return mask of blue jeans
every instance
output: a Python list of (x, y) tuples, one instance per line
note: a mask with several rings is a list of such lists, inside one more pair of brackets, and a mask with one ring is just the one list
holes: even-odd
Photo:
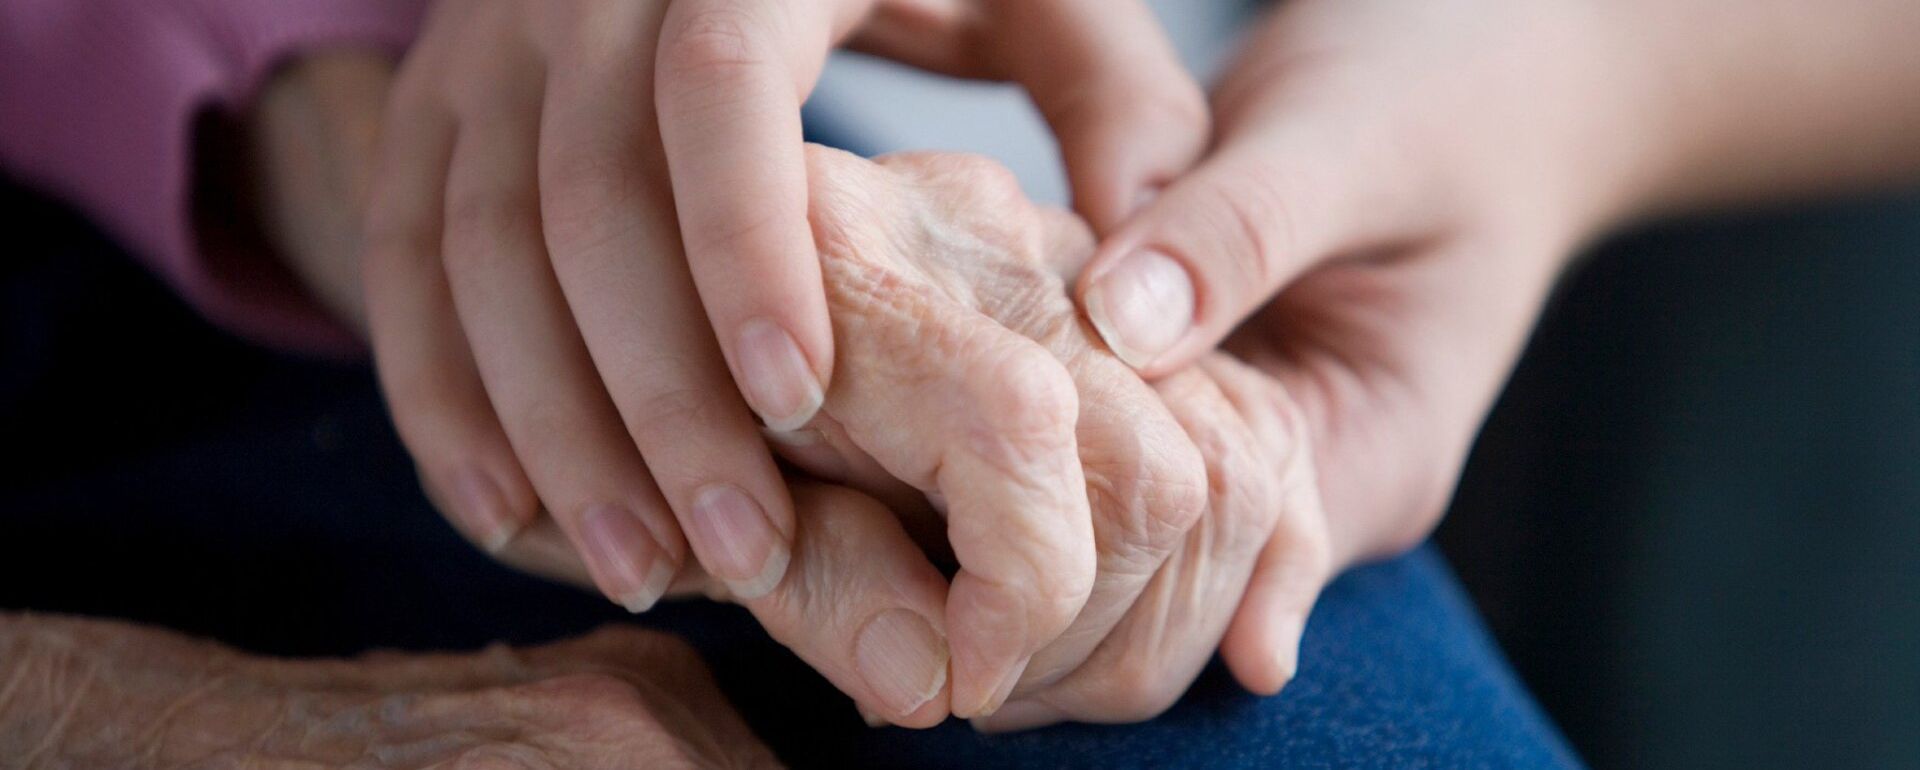
[[(206, 327), (88, 227), (46, 202), (0, 185), (0, 227), (22, 236), (23, 251), (0, 265), (0, 424), (16, 458), (0, 466), (0, 607), (70, 612), (162, 624), (277, 654), (346, 654), (373, 647), (429, 649), (541, 641), (628, 619), (604, 600), (528, 578), (494, 564), (454, 535), (422, 498), (365, 368), (291, 360), (246, 347)], [(847, 700), (774, 643), (738, 609), (694, 602), (669, 605), (639, 620), (687, 636), (705, 654), (722, 686), (762, 738), (794, 766), (897, 767), (1556, 767), (1578, 762), (1511, 672), (1437, 553), (1430, 549), (1348, 573), (1327, 590), (1308, 627), (1300, 677), (1275, 699), (1240, 692), (1216, 665), (1169, 714), (1135, 726), (1063, 726), (1008, 736), (982, 737), (958, 722), (927, 731), (864, 728)]]

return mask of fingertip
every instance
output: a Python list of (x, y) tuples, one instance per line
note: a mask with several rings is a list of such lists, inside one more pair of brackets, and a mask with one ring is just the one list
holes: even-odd
[(1304, 627), (1304, 618), (1292, 613), (1275, 613), (1268, 617), (1257, 619), (1243, 628), (1237, 620), (1222, 651), (1223, 657), (1234, 677), (1248, 691), (1265, 696), (1276, 695), (1294, 678), (1298, 670), (1299, 654)]
[(1027, 635), (1026, 621), (1001, 615), (967, 610), (979, 604), (969, 600), (970, 593), (961, 589), (967, 576), (964, 572), (953, 581), (956, 590), (949, 603), (949, 627), (956, 630), (952, 653), (953, 690), (952, 697), (952, 714), (967, 719), (992, 715), (1008, 700), (1030, 661), (1033, 644)]

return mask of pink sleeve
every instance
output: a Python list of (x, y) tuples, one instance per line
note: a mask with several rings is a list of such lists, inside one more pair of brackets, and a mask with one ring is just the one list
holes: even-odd
[(344, 44), (401, 50), (415, 35), (424, 0), (0, 0), (0, 166), (17, 179), (74, 204), (144, 261), (212, 321), (258, 342), (315, 353), (347, 356), (360, 349), (352, 335), (325, 315), (275, 260), (260, 253), (219, 253), (229, 238), (203, 238), (193, 222), (194, 125), (207, 110), (238, 111), (276, 64), (301, 51)]

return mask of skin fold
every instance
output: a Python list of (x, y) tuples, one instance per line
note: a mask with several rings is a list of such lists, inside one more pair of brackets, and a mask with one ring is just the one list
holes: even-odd
[[(976, 599), (968, 580), (1028, 588), (1014, 609), (1027, 611), (1025, 639), (998, 635), (991, 643), (1025, 642), (1033, 657), (1020, 681), (1001, 684), (1012, 700), (991, 716), (956, 700), (954, 710), (988, 728), (1022, 727), (1054, 720), (1133, 721), (1160, 712), (1181, 693), (1219, 644), (1259, 564), (1263, 591), (1243, 633), (1258, 634), (1258, 654), (1236, 665), (1258, 689), (1273, 691), (1291, 674), (1299, 626), (1331, 564), (1324, 515), (1319, 509), (1309, 441), (1297, 410), (1276, 382), (1226, 357), (1150, 386), (1104, 348), (1066, 297), (1066, 282), (1093, 250), (1092, 232), (1072, 215), (1027, 202), (1009, 173), (983, 158), (933, 153), (895, 155), (872, 161), (817, 147), (811, 151), (813, 215), (843, 365), (824, 410), (823, 438), (845, 462), (821, 462), (817, 453), (789, 458), (821, 476), (840, 468), (868, 468), (836, 478), (883, 498), (895, 478), (943, 502), (947, 542), (960, 563), (948, 601), (949, 630), (997, 622), (995, 597)], [(1074, 575), (1083, 568), (1058, 531), (1091, 514), (1093, 581), (1081, 594)], [(1066, 590), (1083, 606), (1054, 634), (1047, 614)], [(954, 632), (956, 681), (971, 675), (959, 635)], [(1059, 489), (1063, 477), (1082, 488)]]

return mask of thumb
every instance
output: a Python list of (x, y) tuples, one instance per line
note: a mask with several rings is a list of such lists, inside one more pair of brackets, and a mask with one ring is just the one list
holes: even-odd
[(1366, 175), (1344, 159), (1353, 157), (1353, 137), (1329, 137), (1311, 126), (1295, 124), (1278, 131), (1227, 143), (1130, 218), (1104, 241), (1077, 282), (1076, 295), (1101, 337), (1118, 356), (1150, 378), (1178, 370), (1218, 344), (1229, 332), (1297, 277), (1332, 256), (1356, 250), (1370, 240), (1362, 211), (1383, 206), (1372, 193), (1355, 188)]

